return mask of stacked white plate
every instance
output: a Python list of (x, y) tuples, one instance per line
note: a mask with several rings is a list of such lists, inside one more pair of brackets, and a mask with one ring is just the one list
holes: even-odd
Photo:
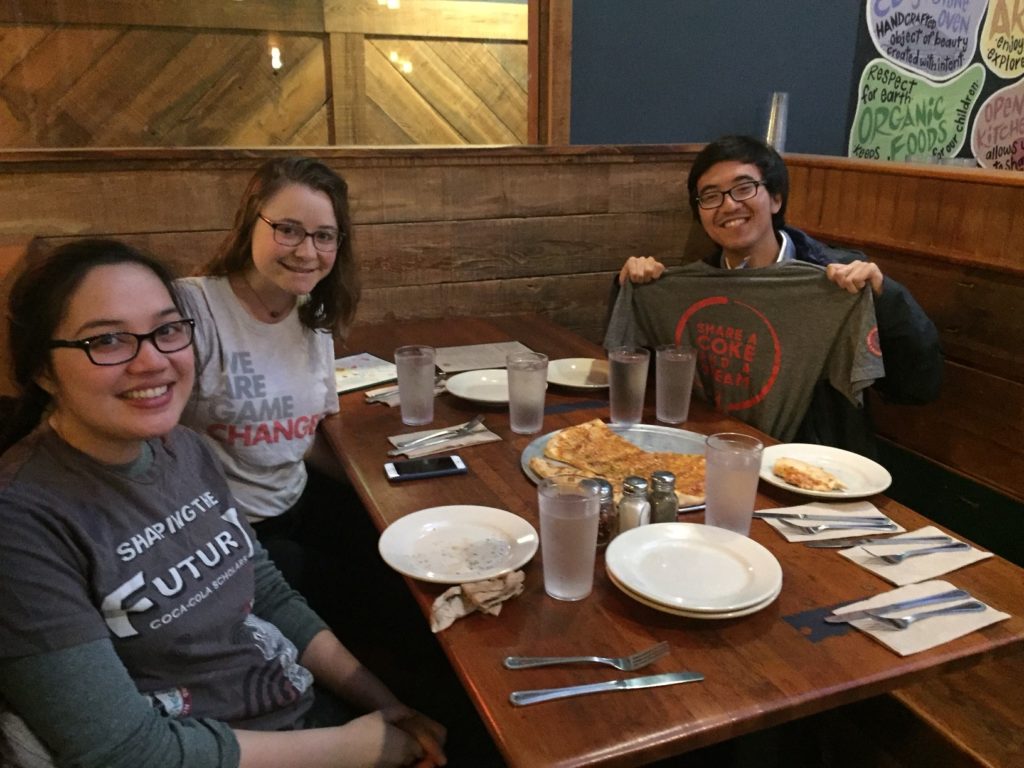
[(775, 557), (766, 548), (749, 538), (721, 528), (691, 523), (663, 523), (643, 526), (622, 533), (609, 544), (605, 554), (606, 569), (613, 583), (628, 596), (656, 610), (683, 617), (701, 619), (729, 619), (754, 613), (766, 607), (776, 599), (782, 588), (782, 569)]

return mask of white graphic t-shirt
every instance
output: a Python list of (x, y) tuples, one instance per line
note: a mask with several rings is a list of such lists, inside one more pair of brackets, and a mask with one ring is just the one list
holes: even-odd
[(234, 295), (226, 277), (195, 277), (176, 281), (189, 313), (196, 322), (196, 342), (199, 366), (193, 397), (182, 416), (182, 423), (205, 436), (220, 460), (239, 508), (250, 520), (278, 516), (296, 503), (305, 486), (306, 474), (303, 458), (313, 443), (319, 421), (338, 410), (333, 361), (333, 341), (330, 333), (314, 331), (302, 325), (296, 308), (280, 323), (270, 324), (254, 319)]

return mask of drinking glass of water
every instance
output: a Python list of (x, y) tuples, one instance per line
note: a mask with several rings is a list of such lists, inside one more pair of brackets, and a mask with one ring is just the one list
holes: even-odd
[(705, 524), (727, 529), (746, 536), (749, 532), (755, 501), (761, 463), (763, 444), (756, 438), (741, 433), (717, 433), (706, 438), (706, 503)]
[(656, 353), (656, 417), (658, 421), (670, 424), (678, 424), (687, 421), (695, 369), (696, 355), (695, 349), (673, 345), (658, 346)]
[(555, 599), (573, 601), (587, 597), (592, 592), (599, 518), (599, 497), (596, 485), (584, 482), (583, 475), (561, 474), (542, 480), (538, 487), (541, 549), (545, 592)]
[(397, 348), (394, 354), (397, 371), (401, 417), (403, 424), (412, 426), (429, 424), (433, 420), (434, 410), (435, 353), (434, 347), (422, 345), (408, 345)]
[(616, 347), (608, 351), (609, 373), (610, 417), (612, 423), (627, 425), (637, 424), (642, 421), (650, 354), (647, 349), (636, 347)]
[(532, 352), (514, 352), (507, 355), (506, 360), (509, 396), (510, 430), (517, 434), (533, 434), (541, 431), (543, 424), (544, 409), (547, 380), (548, 357), (542, 353)]

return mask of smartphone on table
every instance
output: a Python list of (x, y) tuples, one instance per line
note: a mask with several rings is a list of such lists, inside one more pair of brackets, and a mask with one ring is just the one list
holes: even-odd
[(425, 457), (384, 463), (384, 468), (387, 478), (391, 481), (398, 481), (467, 473), (467, 467), (459, 455), (447, 455), (449, 456)]

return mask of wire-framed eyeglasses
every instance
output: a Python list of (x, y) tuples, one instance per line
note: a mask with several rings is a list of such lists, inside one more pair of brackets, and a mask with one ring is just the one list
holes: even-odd
[(298, 247), (307, 237), (311, 238), (313, 244), (317, 251), (330, 252), (336, 250), (345, 234), (333, 229), (319, 229), (309, 232), (301, 226), (291, 222), (276, 222), (265, 217), (262, 213), (258, 213), (258, 217), (272, 228), (274, 241), (279, 244), (291, 247)]
[(696, 200), (700, 208), (707, 210), (719, 208), (724, 202), (726, 194), (736, 202), (741, 202), (756, 196), (759, 186), (766, 186), (764, 181), (750, 181), (741, 182), (724, 191), (715, 190), (709, 191), (697, 196)]
[(142, 343), (148, 339), (158, 351), (165, 353), (177, 352), (191, 345), (194, 337), (195, 320), (185, 318), (165, 323), (146, 334), (126, 332), (106, 333), (77, 340), (51, 340), (48, 348), (75, 348), (83, 350), (94, 365), (104, 366), (124, 364), (134, 359), (139, 353)]

